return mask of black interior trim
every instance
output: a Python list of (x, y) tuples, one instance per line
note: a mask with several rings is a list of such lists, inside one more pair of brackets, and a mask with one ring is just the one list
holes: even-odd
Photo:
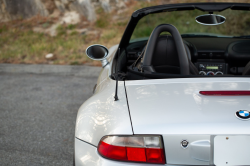
[[(171, 74), (160, 73), (150, 72), (144, 72), (144, 73), (133, 70), (131, 67), (128, 67), (127, 70), (128, 71), (127, 76), (128, 80), (134, 80), (132, 79), (131, 79), (133, 74), (136, 75), (136, 80), (153, 79), (162, 79), (179, 78), (208, 78), (225, 77), (230, 77), (235, 78), (237, 77), (242, 78), (240, 77), (244, 78), (247, 76), (241, 75), (217, 75), (219, 76), (213, 75), (214, 76), (209, 75), (203, 76), (205, 75), (189, 75)], [(246, 77), (250, 77), (250, 74), (249, 76)]]
[(189, 63), (185, 48), (183, 42), (183, 41), (177, 29), (177, 28), (170, 24), (161, 24), (155, 28), (151, 34), (147, 44), (146, 47), (143, 59), (143, 67), (144, 71), (148, 71), (152, 72), (156, 71), (153, 68), (153, 59), (154, 51), (157, 41), (158, 38), (161, 32), (167, 32), (171, 33), (172, 36), (176, 47), (179, 59), (180, 71), (181, 74), (185, 75), (189, 75)]

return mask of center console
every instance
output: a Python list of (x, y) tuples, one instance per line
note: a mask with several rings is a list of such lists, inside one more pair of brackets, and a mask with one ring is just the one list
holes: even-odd
[(220, 62), (219, 61), (215, 61), (207, 60), (209, 61), (203, 60), (201, 61), (197, 61), (197, 63), (195, 63), (196, 66), (199, 71), (199, 75), (222, 75), (227, 74), (227, 65), (224, 61)]

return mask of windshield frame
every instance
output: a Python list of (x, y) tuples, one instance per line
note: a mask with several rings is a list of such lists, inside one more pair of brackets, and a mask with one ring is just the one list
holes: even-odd
[(173, 4), (161, 5), (143, 8), (135, 11), (131, 16), (129, 21), (126, 27), (118, 47), (113, 60), (114, 62), (112, 66), (112, 71), (111, 75), (115, 74), (116, 72), (116, 68), (118, 61), (117, 61), (121, 52), (125, 50), (125, 48), (129, 45), (130, 39), (140, 19), (149, 14), (155, 13), (166, 12), (176, 11), (189, 10), (193, 10), (197, 9), (206, 12), (219, 12), (231, 8), (229, 9), (236, 10), (245, 10), (249, 11), (250, 5), (250, 3), (229, 3), (225, 2), (223, 3), (213, 2), (211, 3), (187, 3)]
[(190, 3), (172, 4), (162, 5), (149, 7), (140, 9), (134, 12), (131, 17), (129, 23), (128, 23), (121, 40), (119, 46), (120, 49), (121, 47), (121, 51), (129, 44), (130, 40), (131, 37), (140, 19), (144, 17), (149, 14), (156, 13), (165, 12), (178, 11), (189, 10), (193, 10), (197, 9), (206, 12), (220, 12), (227, 9), (236, 10), (248, 10), (249, 12), (250, 4), (250, 3), (218, 3), (215, 2), (211, 3)]

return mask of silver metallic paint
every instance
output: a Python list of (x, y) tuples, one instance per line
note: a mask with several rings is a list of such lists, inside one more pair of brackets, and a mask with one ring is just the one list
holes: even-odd
[(133, 134), (128, 110), (126, 98), (125, 94), (124, 83), (119, 81), (118, 88), (118, 92), (119, 100), (114, 102), (115, 81), (108, 79), (101, 84), (106, 84), (100, 87), (99, 93), (96, 93), (83, 104), (80, 108), (78, 112), (76, 123), (76, 127), (75, 136), (78, 138), (97, 146), (101, 138), (106, 135), (113, 135), (111, 134), (120, 135), (129, 135)]
[(190, 147), (191, 151), (190, 149), (191, 156), (192, 158), (198, 160), (208, 162), (211, 160), (210, 156), (211, 148), (210, 141), (208, 140), (198, 140), (200, 141), (195, 141), (190, 144)]
[(245, 110), (250, 110), (250, 96), (207, 96), (199, 94), (199, 91), (204, 90), (250, 90), (250, 78), (180, 78), (178, 79), (169, 79), (147, 80), (127, 81), (125, 83), (127, 92), (128, 100), (134, 132), (136, 134), (203, 134), (207, 135), (226, 134), (250, 134), (250, 121), (242, 121), (235, 118), (235, 112), (240, 109)]
[[(228, 134), (249, 134), (250, 121), (239, 121), (234, 115), (236, 111), (240, 109), (249, 110), (250, 105), (248, 96), (206, 96), (198, 94), (200, 90), (250, 90), (250, 80), (247, 78), (188, 78), (182, 79), (177, 79), (139, 80), (125, 82), (135, 135), (136, 134), (159, 134), (163, 136), (166, 156), (168, 164), (188, 165), (209, 165), (213, 164), (213, 135)], [(76, 127), (76, 137), (97, 146), (101, 138), (105, 135), (133, 135), (126, 98), (125, 90), (123, 81), (119, 81), (118, 94), (120, 100), (114, 103), (115, 81), (109, 78), (111, 73), (112, 59), (118, 47), (114, 46), (107, 57), (110, 63), (102, 70), (97, 82), (95, 94), (80, 107), (77, 118)], [(147, 164), (119, 162), (105, 159), (99, 156), (95, 147), (80, 140), (76, 139), (75, 143), (76, 157), (76, 165), (101, 166), (123, 166), (127, 165), (136, 166), (143, 166)], [(190, 143), (189, 147), (185, 149), (181, 148), (180, 143), (182, 139), (187, 139)], [(209, 146), (202, 147), (196, 144), (201, 141), (211, 142), (210, 148)], [(210, 161), (206, 161), (209, 157)]]
[[(98, 80), (97, 86), (94, 95), (86, 101), (84, 103), (79, 109), (77, 117), (76, 124), (75, 136), (80, 139), (90, 143), (97, 146), (101, 138), (105, 135), (119, 134), (122, 135), (129, 135), (133, 134), (129, 114), (125, 92), (124, 81), (119, 81), (118, 86), (118, 92), (119, 100), (115, 102), (114, 100), (115, 88), (115, 81), (109, 77), (109, 72), (112, 62), (102, 70)], [(110, 53), (112, 56), (116, 50), (113, 46), (113, 54), (111, 50)]]
[[(250, 90), (250, 82), (249, 78), (179, 78), (177, 79), (138, 80), (132, 81), (126, 81), (125, 83), (133, 128), (135, 134), (160, 134), (163, 136), (167, 161), (170, 164), (209, 165), (213, 160), (210, 154), (211, 147), (205, 150), (203, 159), (198, 156), (196, 152), (192, 151), (190, 147), (184, 149), (180, 146), (180, 142), (185, 139), (189, 141), (191, 145), (196, 141), (201, 141), (203, 140), (210, 141), (210, 135), (233, 134), (250, 134), (250, 121), (242, 121), (235, 118), (235, 112), (240, 109), (249, 110), (250, 106), (250, 96), (206, 96), (199, 94), (199, 91), (206, 90)], [(209, 162), (206, 160), (210, 158)]]
[[(168, 164), (190, 165), (209, 165), (209, 161), (201, 160), (199, 159), (203, 159), (196, 153), (203, 153), (205, 156), (205, 158), (209, 158), (210, 160), (210, 154), (205, 153), (201, 151), (202, 150), (198, 148), (191, 145), (194, 144), (194, 143), (202, 140), (206, 140), (208, 141), (210, 140), (210, 136), (208, 135), (184, 135), (180, 134), (176, 135), (169, 134), (165, 134), (161, 136), (163, 136), (165, 151), (166, 159)], [(190, 145), (185, 149), (183, 149), (180, 145), (180, 141), (182, 140), (185, 139), (189, 141)], [(209, 151), (210, 153), (210, 148)]]

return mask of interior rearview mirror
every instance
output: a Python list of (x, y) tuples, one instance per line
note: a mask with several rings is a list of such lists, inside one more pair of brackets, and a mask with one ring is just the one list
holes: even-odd
[(224, 23), (226, 19), (224, 16), (212, 14), (204, 14), (206, 15), (201, 15), (196, 17), (196, 22), (203, 25), (218, 25)]

